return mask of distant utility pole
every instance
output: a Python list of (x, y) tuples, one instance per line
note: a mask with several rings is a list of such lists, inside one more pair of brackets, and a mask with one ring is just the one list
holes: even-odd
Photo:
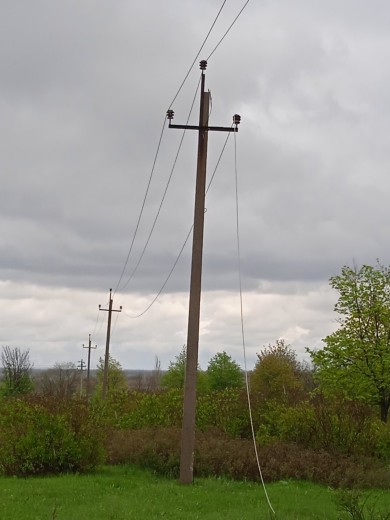
[(100, 304), (99, 306), (99, 310), (106, 311), (108, 312), (108, 320), (107, 327), (106, 344), (104, 364), (103, 382), (102, 397), (104, 401), (107, 395), (108, 381), (109, 356), (110, 337), (111, 331), (111, 322), (112, 312), (121, 312), (122, 306), (117, 310), (113, 308), (112, 289), (110, 289), (109, 302), (109, 309), (102, 309)]
[(88, 347), (83, 344), (83, 348), (88, 348), (88, 352), (87, 371), (87, 388), (86, 392), (87, 398), (88, 400), (90, 396), (90, 363), (91, 353), (91, 349), (96, 349), (97, 345), (93, 346), (92, 348), (91, 341), (91, 334), (89, 334)]
[(169, 123), (169, 128), (188, 129), (198, 130), (198, 150), (195, 201), (193, 235), (192, 258), (188, 326), (187, 339), (185, 385), (184, 390), (183, 415), (181, 447), (180, 482), (184, 484), (190, 484), (193, 480), (193, 467), (195, 436), (196, 392), (198, 357), (201, 287), (203, 240), (205, 204), (206, 171), (207, 159), (208, 131), (238, 132), (237, 126), (241, 119), (239, 115), (233, 115), (233, 121), (234, 127), (216, 127), (208, 126), (210, 97), (210, 92), (205, 92), (205, 71), (208, 61), (202, 60), (199, 67), (202, 71), (201, 80), (200, 103), (199, 126), (187, 125), (175, 125), (171, 124), (174, 114), (173, 110), (167, 110), (167, 116)]
[(85, 363), (82, 358), (79, 362), (78, 367), (77, 367), (80, 371), (80, 397), (82, 396), (83, 388), (83, 371), (85, 367)]

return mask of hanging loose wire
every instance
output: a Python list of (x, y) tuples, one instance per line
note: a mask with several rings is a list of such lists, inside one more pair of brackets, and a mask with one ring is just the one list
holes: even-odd
[(170, 109), (177, 98), (183, 87), (188, 77), (198, 58), (211, 33), (223, 9), (225, 5), (227, 0), (224, 0), (206, 36), (198, 52), (195, 57), (178, 90), (169, 106), (169, 110)]
[[(186, 130), (183, 131), (183, 132), (170, 174), (162, 197), (159, 207), (150, 231), (147, 239), (143, 249), (137, 262), (131, 274), (127, 280), (123, 285), (120, 290), (125, 289), (132, 279), (138, 268), (144, 255), (151, 238), (163, 205), (170, 182), (177, 163), (178, 158), (180, 153), (183, 142), (185, 136)], [(200, 86), (201, 76), (200, 77), (188, 115), (186, 122), (186, 126), (187, 125), (191, 116), (197, 95)]]
[(222, 37), (212, 51), (207, 58), (207, 62), (215, 52), (227, 35), (235, 24), (238, 19), (248, 4), (249, 2), (249, 0), (246, 1), (246, 2), (235, 18)]
[[(157, 300), (163, 291), (171, 276), (181, 256), (184, 249), (193, 230), (193, 225), (192, 225), (177, 256), (172, 267), (160, 289), (154, 298), (148, 306), (140, 313), (136, 315), (131, 315), (125, 312), (124, 314), (128, 317), (134, 319), (138, 318), (144, 315), (153, 305)], [(210, 188), (218, 168), (226, 147), (230, 134), (229, 132), (223, 146), (215, 167), (212, 175), (206, 189), (205, 193), (207, 194)]]
[(234, 156), (235, 178), (236, 211), (236, 229), (237, 251), (238, 267), (239, 287), (240, 309), (241, 330), (244, 362), (245, 378), (248, 407), (251, 429), (254, 448), (258, 469), (265, 496), (269, 507), (273, 514), (276, 515), (269, 498), (265, 484), (260, 463), (256, 442), (252, 412), (247, 365), (246, 348), (245, 340), (243, 308), (242, 285), (241, 262), (240, 244), (239, 221), (238, 185), (237, 162), (237, 144), (236, 133), (234, 136)]

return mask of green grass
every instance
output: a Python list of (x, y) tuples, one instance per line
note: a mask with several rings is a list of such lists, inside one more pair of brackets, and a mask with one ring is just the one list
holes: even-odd
[[(156, 476), (149, 472), (130, 466), (109, 466), (94, 475), (69, 475), (53, 477), (21, 479), (0, 477), (0, 520), (81, 520), (85, 519), (100, 520), (151, 520), (165, 518), (171, 520), (228, 520), (271, 519), (261, 485), (249, 482), (235, 482), (223, 479), (197, 479), (192, 486), (184, 486), (175, 481)], [(310, 519), (333, 520), (349, 517), (338, 512), (334, 500), (335, 492), (329, 488), (304, 482), (287, 481), (269, 484), (267, 490), (278, 520)], [(369, 492), (369, 499), (380, 511), (390, 511), (390, 494), (385, 491)]]

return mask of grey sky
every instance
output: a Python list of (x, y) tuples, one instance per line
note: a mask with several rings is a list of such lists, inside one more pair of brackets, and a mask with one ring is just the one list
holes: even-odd
[[(98, 304), (106, 304), (109, 288), (116, 286), (125, 261), (143, 199), (166, 112), (222, 2), (217, 0), (135, 1), (36, 2), (3, 0), (0, 4), (0, 181), (0, 308), (3, 317), (0, 344), (29, 348), (35, 366), (50, 366), (57, 361), (77, 361), (84, 354), (80, 347), (91, 331), (102, 355), (106, 316), (98, 316)], [(302, 355), (306, 346), (321, 346), (321, 339), (335, 327), (333, 308), (337, 295), (328, 288), (328, 281), (344, 264), (390, 262), (388, 234), (390, 189), (389, 104), (390, 4), (382, 0), (301, 1), (251, 1), (233, 29), (209, 61), (205, 83), (212, 93), (212, 124), (229, 126), (235, 112), (243, 117), (237, 137), (241, 251), (246, 335), (250, 364), (263, 345), (283, 336)], [(124, 306), (113, 331), (112, 353), (125, 367), (151, 368), (157, 354), (165, 367), (186, 341), (190, 256), (190, 240), (163, 294), (149, 312), (137, 320), (127, 317), (142, 312), (160, 289), (184, 241), (192, 222), (197, 134), (188, 131), (152, 238), (137, 272), (124, 291), (116, 293), (114, 304)], [(242, 364), (238, 291), (233, 137), (230, 138), (207, 197), (200, 358), (203, 368), (215, 352), (224, 349)], [(166, 128), (139, 232), (123, 281), (128, 279), (147, 237), (172, 167), (182, 132)], [(206, 59), (245, 2), (228, 1), (199, 59)], [(199, 77), (198, 61), (173, 106), (176, 123), (185, 123)], [(209, 136), (208, 174), (210, 178), (227, 135), (214, 133)], [(198, 99), (190, 121), (197, 121)]]

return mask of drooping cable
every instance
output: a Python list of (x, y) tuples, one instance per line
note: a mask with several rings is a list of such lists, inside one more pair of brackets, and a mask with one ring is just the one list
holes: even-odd
[(113, 328), (112, 329), (110, 337), (111, 339), (111, 341), (113, 337), (115, 332), (119, 316), (119, 312), (117, 312), (116, 315)]
[(248, 4), (249, 2), (249, 0), (246, 1), (246, 2), (239, 12), (235, 18), (222, 37), (212, 51), (207, 58), (207, 62), (215, 52), (227, 35), (235, 24), (238, 19)]
[(193, 226), (191, 226), (191, 228), (187, 235), (185, 240), (181, 248), (169, 273), (160, 289), (154, 298), (151, 302), (144, 310), (144, 311), (134, 316), (129, 314), (125, 313), (129, 318), (138, 318), (144, 315), (153, 305), (157, 300), (161, 294), (169, 280), (180, 258), (183, 251), (192, 232), (193, 228)]
[[(154, 298), (142, 312), (136, 315), (130, 315), (125, 312), (124, 314), (130, 318), (135, 319), (140, 317), (144, 315), (153, 305), (157, 300), (163, 291), (171, 276), (179, 260), (184, 249), (193, 230), (193, 225), (192, 225), (177, 256), (174, 262), (172, 267), (160, 289)], [(218, 168), (226, 147), (228, 140), (230, 136), (230, 131), (226, 138), (220, 154), (215, 167), (212, 175), (206, 189), (206, 195), (210, 188)]]
[(166, 125), (166, 118), (164, 115), (164, 121), (160, 135), (160, 136), (151, 171), (148, 182), (147, 187), (142, 204), (131, 243), (128, 252), (122, 271), (113, 293), (114, 297), (116, 293), (123, 277), (131, 254), (140, 223), (143, 213), (145, 206), (146, 201), (149, 191), (156, 164), (157, 158), (158, 157), (164, 132)]
[(169, 106), (169, 110), (170, 109), (177, 98), (183, 87), (189, 75), (197, 60), (213, 29), (225, 5), (227, 0), (224, 0), (206, 36), (204, 39), (202, 44), (192, 63), (181, 84), (178, 90)]
[[(100, 308), (99, 307), (97, 314), (97, 316), (94, 329), (92, 334), (91, 335), (91, 341), (97, 341), (95, 338), (95, 334), (97, 337), (100, 333), (101, 329), (103, 325), (103, 320), (101, 320), (98, 329), (97, 327), (99, 322), (99, 318), (101, 314), (100, 312)], [(105, 305), (106, 306), (108, 306), (109, 302), (107, 301)]]
[(95, 324), (93, 331), (91, 335), (91, 339), (93, 339), (96, 331), (99, 319), (99, 310), (98, 310), (96, 319)]
[[(144, 255), (149, 243), (154, 230), (164, 202), (172, 176), (174, 172), (181, 149), (183, 142), (185, 136), (186, 130), (183, 131), (179, 145), (174, 161), (163, 195), (157, 212), (145, 244), (137, 262), (132, 272), (127, 280), (123, 285), (120, 290), (125, 289), (132, 279), (138, 268)], [(192, 112), (200, 85), (201, 77), (200, 77), (192, 102), (188, 115), (186, 122), (186, 126), (187, 125), (191, 116)]]
[(237, 144), (236, 133), (234, 139), (234, 156), (235, 178), (236, 211), (236, 229), (237, 251), (238, 269), (239, 287), (240, 309), (241, 330), (244, 362), (245, 379), (250, 423), (254, 448), (259, 474), (267, 502), (270, 509), (274, 515), (276, 514), (271, 504), (265, 484), (263, 476), (256, 443), (256, 437), (254, 429), (249, 383), (248, 375), (246, 351), (243, 308), (242, 285), (241, 262), (240, 242), (239, 223), (239, 214), (238, 191)]

